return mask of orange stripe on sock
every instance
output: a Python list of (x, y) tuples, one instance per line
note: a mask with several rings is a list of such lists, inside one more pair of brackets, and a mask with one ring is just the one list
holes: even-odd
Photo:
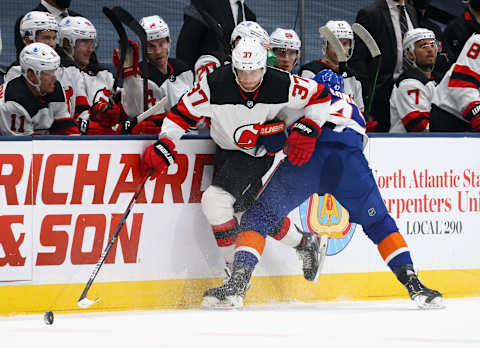
[(240, 233), (237, 237), (236, 244), (236, 248), (243, 247), (247, 247), (255, 249), (259, 254), (261, 256), (263, 252), (265, 245), (265, 239), (262, 235), (255, 231), (247, 231)]
[(401, 248), (405, 248), (408, 246), (407, 245), (402, 235), (398, 232), (394, 232), (388, 236), (378, 244), (378, 249), (383, 259), (385, 260), (393, 253), (397, 250)]

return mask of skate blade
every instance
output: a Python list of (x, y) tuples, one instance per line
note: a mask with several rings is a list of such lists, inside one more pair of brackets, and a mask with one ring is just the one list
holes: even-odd
[(328, 247), (328, 243), (329, 239), (328, 235), (320, 235), (319, 238), (319, 247), (318, 256), (319, 266), (314, 279), (312, 282), (317, 282), (322, 272), (326, 257), (326, 255)]
[(441, 309), (445, 308), (445, 305), (442, 296), (438, 296), (433, 299), (430, 302), (426, 302), (427, 298), (426, 296), (419, 295), (414, 298), (414, 301), (420, 309), (426, 310), (437, 309)]
[(218, 298), (211, 296), (207, 296), (202, 298), (203, 299), (200, 305), (200, 309), (237, 309), (243, 307), (243, 299), (239, 296), (227, 296), (225, 300), (221, 302)]

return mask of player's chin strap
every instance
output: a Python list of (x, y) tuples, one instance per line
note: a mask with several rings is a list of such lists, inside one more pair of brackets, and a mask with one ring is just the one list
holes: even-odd
[(30, 70), (34, 73), (37, 78), (38, 82), (39, 83), (35, 83), (31, 80), (29, 78), (27, 74), (28, 73), (23, 74), (24, 78), (26, 79), (28, 83), (34, 87), (41, 96), (45, 95), (47, 93), (42, 93), (40, 89), (40, 77), (41, 71), (34, 71), (32, 69), (28, 69)]

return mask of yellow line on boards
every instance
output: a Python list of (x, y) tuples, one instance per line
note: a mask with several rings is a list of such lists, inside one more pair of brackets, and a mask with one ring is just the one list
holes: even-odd
[[(100, 297), (100, 301), (87, 310), (80, 309), (76, 304), (85, 284), (16, 285), (0, 285), (0, 315), (8, 315), (30, 313), (39, 313), (49, 310), (56, 312), (107, 311), (161, 309), (175, 309), (198, 308), (204, 291), (221, 283), (221, 279), (180, 279), (172, 280), (125, 282), (94, 283), (87, 297), (93, 299)], [(278, 303), (293, 301), (310, 302), (344, 300), (385, 300), (397, 298), (408, 298), (407, 292), (390, 271), (373, 273), (323, 274), (317, 283), (308, 282), (300, 275), (286, 276), (254, 277), (245, 301), (245, 305)], [(425, 285), (439, 291), (446, 297), (467, 297), (480, 296), (480, 268), (471, 270), (440, 270), (419, 272), (419, 277)]]

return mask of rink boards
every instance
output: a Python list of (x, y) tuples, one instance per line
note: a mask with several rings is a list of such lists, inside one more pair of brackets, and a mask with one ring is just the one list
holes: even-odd
[[(46, 311), (75, 311), (78, 297), (141, 179), (138, 167), (141, 152), (151, 140), (144, 138), (86, 140), (78, 138), (51, 138), (44, 140), (18, 139), (0, 142), (0, 203), (2, 207), (0, 241), (0, 314), (7, 314)], [(146, 184), (145, 190), (134, 207), (116, 243), (89, 292), (89, 298), (102, 298), (90, 309), (97, 311), (160, 308), (194, 308), (199, 305), (203, 291), (219, 284), (223, 276), (223, 262), (199, 204), (202, 192), (210, 184), (213, 172), (214, 147), (210, 139), (184, 139), (178, 145), (178, 164), (170, 168), (168, 175)], [(480, 148), (480, 137), (377, 137), (370, 139), (365, 152), (386, 204), (408, 244), (421, 278), (428, 285), (439, 290), (448, 297), (480, 296), (480, 261), (477, 250), (480, 240), (478, 231), (480, 208), (480, 160), (476, 154)], [(323, 274), (316, 285), (306, 281), (301, 274), (301, 264), (293, 249), (269, 238), (246, 300), (247, 304), (292, 301), (314, 301), (344, 299), (384, 299), (406, 297), (406, 292), (384, 264), (376, 248), (358, 226), (348, 241), (340, 239), (331, 240), (331, 246), (337, 248), (327, 258)], [(290, 216), (293, 223), (305, 227), (304, 211), (297, 209)]]

